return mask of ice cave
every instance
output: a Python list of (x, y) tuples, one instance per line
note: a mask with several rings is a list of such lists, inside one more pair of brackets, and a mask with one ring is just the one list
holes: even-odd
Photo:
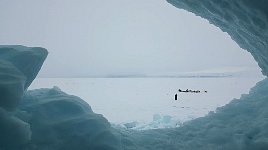
[[(171, 128), (139, 131), (133, 130), (125, 130), (112, 127), (105, 117), (92, 111), (91, 106), (78, 97), (65, 93), (56, 87), (49, 89), (41, 89), (26, 91), (37, 75), (48, 54), (46, 48), (21, 46), (1, 45), (0, 50), (0, 91), (1, 95), (0, 106), (0, 150), (117, 150), (193, 150), (197, 149), (204, 150), (268, 150), (268, 113), (267, 109), (268, 105), (268, 80), (266, 79), (257, 83), (255, 87), (252, 87), (249, 93), (242, 95), (240, 99), (236, 99), (204, 117), (198, 118), (191, 121), (178, 128)], [(197, 1), (193, 0), (167, 0), (167, 2), (177, 8), (186, 10), (206, 19), (212, 24), (220, 28), (223, 32), (227, 32), (238, 45), (245, 50), (251, 53), (258, 64), (262, 71), (263, 75), (268, 76), (268, 53), (267, 49), (268, 45), (268, 14), (267, 1), (263, 0), (254, 1), (250, 0), (220, 0), (216, 1), (210, 0)]]

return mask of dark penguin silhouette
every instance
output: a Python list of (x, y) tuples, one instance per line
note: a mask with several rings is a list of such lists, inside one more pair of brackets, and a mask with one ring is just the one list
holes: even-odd
[(175, 94), (175, 100), (177, 100), (177, 94)]

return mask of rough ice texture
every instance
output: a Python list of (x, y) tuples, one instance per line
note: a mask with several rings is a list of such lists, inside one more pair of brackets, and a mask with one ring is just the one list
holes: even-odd
[(178, 8), (184, 9), (197, 15), (208, 20), (212, 24), (220, 28), (223, 32), (227, 32), (236, 43), (242, 48), (250, 52), (262, 70), (263, 74), (267, 76), (268, 74), (268, 40), (267, 42), (268, 36), (268, 1), (264, 0), (202, 0), (166, 0), (171, 4)]
[(0, 107), (5, 108), (3, 109), (9, 110), (13, 109), (17, 107), (19, 103), (22, 98), (24, 90), (24, 85), (26, 81), (26, 79), (24, 75), (13, 65), (9, 62), (1, 60), (0, 61), (0, 103)]
[(42, 150), (75, 150), (73, 149), (82, 150), (115, 150), (120, 148), (120, 144), (113, 132), (108, 121), (101, 115), (93, 113), (89, 105), (81, 99), (75, 96), (69, 95), (63, 92), (59, 88), (55, 87), (51, 89), (40, 89), (27, 92), (24, 97), (22, 105), (20, 105), (20, 111), (16, 113), (18, 117), (31, 125), (32, 134), (32, 138), (28, 148)]
[(38, 73), (44, 61), (47, 56), (47, 51), (42, 48), (33, 48), (21, 46), (0, 46), (0, 149), (11, 150), (22, 149), (27, 146), (31, 139), (31, 132), (29, 124), (15, 117), (10, 111), (15, 110), (18, 106), (23, 96), (25, 89), (27, 89)]
[(26, 83), (25, 81), (24, 87), (25, 89), (29, 87), (29, 86), (35, 78), (42, 66), (48, 54), (47, 50), (43, 48), (39, 47), (28, 47), (16, 45), (14, 46), (9, 45), (11, 46), (0, 46), (0, 58), (1, 60), (5, 60), (13, 64), (17, 69), (23, 73), (26, 78)]
[(13, 116), (4, 110), (5, 109), (0, 108), (0, 150), (4, 149), (5, 150), (16, 150), (21, 148), (22, 149), (28, 145), (26, 144), (30, 142), (31, 136), (30, 125), (27, 123)]
[(37, 75), (48, 53), (44, 48), (33, 48), (21, 46), (0, 46), (0, 150), (72, 150), (76, 149), (81, 150), (86, 150), (90, 149), (95, 150), (115, 150), (120, 149), (120, 143), (109, 123), (102, 115), (95, 114), (87, 103), (77, 97), (66, 94), (56, 87), (49, 89), (42, 89), (31, 91), (25, 91)]
[(33, 48), (21, 46), (0, 46), (0, 107), (5, 108), (3, 109), (10, 110), (15, 109), (18, 105), (23, 95), (24, 90), (28, 88), (28, 87), (35, 78), (39, 71), (48, 53), (44, 48), (40, 48), (34, 47)]

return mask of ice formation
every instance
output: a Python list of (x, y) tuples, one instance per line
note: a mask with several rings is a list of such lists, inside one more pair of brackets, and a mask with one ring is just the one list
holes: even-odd
[(40, 69), (47, 55), (47, 51), (42, 48), (31, 48), (19, 46), (0, 46), (0, 134), (0, 149), (16, 149), (23, 146), (30, 141), (31, 133), (29, 124), (19, 119), (12, 115), (10, 111), (15, 110), (18, 106), (21, 101), (25, 89), (29, 86), (36, 76)]
[(125, 122), (117, 124), (113, 124), (114, 127), (117, 128), (125, 129), (142, 130), (161, 129), (166, 128), (171, 128), (180, 127), (185, 121), (182, 120), (172, 116), (168, 115), (153, 114), (153, 120), (148, 122), (149, 121), (141, 121)]
[(268, 45), (267, 39), (268, 35), (268, 7), (267, 9), (268, 2), (264, 0), (253, 1), (251, 0), (240, 0), (236, 1), (224, 0), (219, 0), (215, 1), (211, 0), (200, 1), (190, 0), (168, 0), (166, 1), (178, 8), (186, 10), (195, 14), (196, 15), (208, 20), (212, 24), (220, 28), (223, 32), (227, 32), (236, 43), (242, 48), (250, 52), (262, 70), (263, 74), (267, 76), (268, 74), (268, 53), (267, 49)]
[[(240, 99), (233, 100), (230, 104), (217, 109), (216, 113), (211, 113), (206, 116), (186, 123), (181, 127), (177, 128), (159, 129), (142, 131), (128, 130), (121, 128), (112, 128), (108, 122), (103, 116), (95, 114), (91, 109), (89, 105), (79, 98), (65, 93), (55, 87), (51, 89), (42, 89), (24, 92), (34, 79), (47, 55), (47, 51), (42, 48), (32, 48), (20, 46), (0, 46), (0, 93), (0, 150), (48, 150), (88, 149), (97, 150), (171, 150), (180, 149), (191, 150), (195, 149), (214, 150), (248, 150), (264, 150), (268, 149), (268, 102), (268, 80), (266, 79), (260, 82), (246, 95), (242, 95)], [(182, 8), (206, 19), (226, 32), (244, 49), (248, 50), (253, 56), (261, 68), (264, 75), (268, 76), (268, 50), (267, 31), (268, 15), (267, 2), (263, 0), (256, 1), (248, 0), (233, 1), (229, 0), (220, 0), (216, 1), (210, 0), (205, 1), (185, 0), (168, 0), (168, 2), (179, 8)], [(126, 125), (132, 127), (136, 123)]]
[(30, 150), (34, 149), (43, 150), (69, 150), (78, 149), (111, 150), (120, 149), (120, 143), (116, 135), (107, 120), (103, 116), (94, 113), (89, 105), (78, 97), (69, 95), (61, 91), (59, 88), (55, 87), (51, 89), (42, 89), (24, 92), (34, 79), (41, 67), (47, 55), (47, 50), (40, 48), (32, 48), (21, 46), (0, 46), (0, 90), (1, 94), (0, 105), (0, 150)]
[(31, 48), (19, 46), (0, 46), (0, 67), (1, 71), (0, 74), (0, 78), (1, 82), (0, 83), (0, 106), (8, 110), (14, 109), (17, 106), (23, 95), (24, 90), (27, 89), (38, 73), (47, 55), (47, 51), (42, 48)]
[(99, 150), (107, 150), (105, 149), (113, 150), (118, 149), (120, 145), (118, 140), (113, 132), (111, 127), (107, 120), (101, 115), (94, 113), (89, 105), (78, 97), (66, 94), (56, 87), (49, 89), (40, 89), (26, 92), (22, 103), (20, 106), (20, 111), (16, 113), (17, 116), (30, 124), (32, 133), (31, 142), (29, 146), (31, 148), (36, 148), (40, 150), (46, 149), (73, 150), (75, 149), (80, 150), (86, 149)]

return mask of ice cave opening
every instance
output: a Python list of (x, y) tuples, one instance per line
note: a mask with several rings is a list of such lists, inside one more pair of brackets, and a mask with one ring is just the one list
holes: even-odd
[[(208, 113), (206, 116), (197, 118), (185, 123), (179, 127), (148, 130), (130, 130), (121, 126), (114, 126), (109, 123), (105, 115), (96, 114), (93, 107), (79, 97), (65, 93), (64, 91), (57, 87), (32, 90), (28, 90), (29, 85), (34, 84), (36, 80), (34, 81), (48, 54), (46, 48), (36, 47), (29, 47), (17, 45), (1, 45), (0, 50), (0, 142), (0, 150), (45, 150), (49, 149), (56, 150), (69, 150), (76, 149), (83, 150), (87, 149), (98, 150), (168, 150), (182, 149), (189, 150), (195, 149), (208, 150), (230, 150), (234, 149), (241, 150), (264, 150), (268, 149), (268, 133), (267, 129), (268, 125), (268, 105), (267, 101), (268, 97), (268, 80), (264, 79), (251, 88), (248, 94), (242, 94), (240, 98), (236, 98), (224, 106), (218, 108), (213, 112)], [(267, 32), (268, 17), (267, 2), (261, 1), (252, 2), (251, 0), (231, 1), (222, 0), (218, 1), (167, 0), (169, 3), (178, 8), (186, 10), (209, 21), (212, 24), (220, 28), (223, 32), (227, 32), (234, 41), (242, 48), (249, 51), (266, 77), (268, 73)], [(14, 9), (22, 9), (21, 14), (37, 10), (46, 10), (44, 5), (34, 5), (34, 9), (25, 9), (17, 2)], [(21, 35), (1, 36), (1, 41), (4, 36), (3, 42), (14, 43), (9, 41), (11, 38), (23, 36)], [(168, 122), (170, 118), (159, 115), (155, 115), (155, 120), (162, 118), (164, 122)], [(4, 0), (5, 8), (12, 10), (12, 2)], [(3, 20), (3, 27), (8, 24), (10, 20)], [(50, 8), (54, 14), (58, 14), (57, 9)], [(52, 6), (62, 6), (60, 2)], [(40, 17), (26, 18), (23, 19), (37, 19)], [(37, 27), (27, 31), (31, 32), (38, 28)], [(131, 123), (126, 125), (130, 127), (134, 125)], [(68, 10), (70, 10), (72, 5), (68, 5)], [(52, 40), (56, 43), (59, 38)], [(244, 82), (250, 81), (248, 77)], [(0, 14), (1, 15), (10, 13), (6, 12)], [(16, 31), (16, 26), (11, 29)], [(34, 4), (38, 3), (37, 1), (31, 2)], [(46, 13), (42, 13), (43, 19)], [(27, 40), (27, 38), (18, 38), (20, 39)], [(34, 41), (38, 41), (37, 36)], [(223, 85), (227, 82), (223, 80)], [(143, 85), (138, 88), (144, 88)], [(129, 112), (126, 109), (124, 113)], [(6, 31), (10, 33), (10, 29)]]
[[(110, 2), (96, 11), (94, 17), (99, 18), (103, 15), (96, 15), (106, 11), (108, 20), (94, 20), (91, 14), (84, 14), (88, 20), (101, 23), (90, 23), (100, 28), (96, 28), (92, 25), (83, 28), (89, 28), (88, 33), (83, 30), (77, 31), (75, 24), (69, 27), (67, 31), (83, 32), (85, 38), (92, 38), (89, 34), (93, 34), (95, 43), (80, 43), (79, 33), (73, 35), (78, 41), (71, 39), (70, 45), (67, 39), (63, 37), (55, 40), (67, 43), (56, 49), (56, 45), (50, 44), (44, 45), (51, 52), (39, 75), (28, 89), (50, 88), (56, 86), (66, 93), (78, 96), (87, 102), (95, 113), (102, 114), (112, 125), (130, 129), (142, 130), (179, 127), (185, 122), (206, 115), (217, 108), (228, 104), (231, 100), (240, 98), (241, 94), (247, 94), (254, 85), (263, 78), (260, 70), (253, 58), (247, 51), (243, 51), (230, 37), (227, 33), (223, 33), (220, 29), (212, 25), (208, 21), (183, 10), (179, 10), (165, 2), (156, 2), (147, 6), (147, 1), (142, 8), (139, 1), (132, 4), (133, 5), (120, 7), (120, 12), (113, 10), (114, 2)], [(57, 21), (49, 19), (47, 26), (69, 24), (69, 20)], [(56, 59), (62, 56), (62, 50), (66, 51), (64, 57), (74, 56), (80, 59)], [(61, 13), (59, 9), (56, 17), (71, 16), (71, 13)], [(202, 91), (198, 93), (190, 92), (186, 93), (177, 91), (180, 89)], [(59, 35), (66, 35), (65, 31), (53, 31)], [(81, 50), (69, 50), (74, 45)], [(88, 24), (85, 20), (80, 20), (82, 24)], [(79, 64), (87, 64), (82, 69)], [(177, 93), (178, 100), (173, 99)], [(48, 36), (47, 39), (53, 39), (53, 36)], [(81, 10), (76, 10), (76, 16)], [(52, 30), (48, 26), (46, 31)], [(113, 7), (106, 8), (109, 4)]]

